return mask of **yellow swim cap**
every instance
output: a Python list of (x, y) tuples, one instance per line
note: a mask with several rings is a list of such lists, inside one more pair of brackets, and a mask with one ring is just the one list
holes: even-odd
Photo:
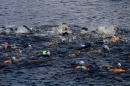
[(41, 53), (44, 55), (46, 55), (47, 51), (45, 50)]

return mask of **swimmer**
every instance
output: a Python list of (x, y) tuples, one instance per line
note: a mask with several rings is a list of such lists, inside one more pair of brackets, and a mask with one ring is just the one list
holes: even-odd
[(107, 44), (107, 39), (102, 38), (104, 39), (100, 40), (99, 40), (94, 43), (100, 45)]
[(47, 56), (51, 57), (51, 55), (50, 50), (44, 50), (42, 53), (43, 56)]
[(62, 36), (68, 35), (70, 33), (67, 32), (68, 28), (69, 27), (65, 26), (62, 28)]
[(25, 25), (22, 26), (24, 27), (31, 32), (32, 32), (33, 29), (28, 27)]
[(106, 44), (107, 43), (107, 39), (103, 39), (102, 42), (102, 44)]
[(63, 32), (64, 31), (68, 30), (68, 26), (66, 25), (64, 26), (63, 26), (62, 30), (63, 28)]
[(79, 48), (79, 50), (86, 49), (92, 47), (92, 44), (90, 43), (86, 43), (88, 44), (81, 44)]
[(119, 68), (121, 68), (121, 63), (118, 63), (117, 66)]
[(56, 28), (52, 28), (55, 34), (63, 36), (67, 36), (72, 33), (69, 29), (69, 26), (66, 24), (62, 24), (58, 25)]
[(107, 45), (103, 45), (103, 50), (105, 51), (107, 51), (105, 50), (110, 51), (109, 47)]
[(31, 48), (32, 47), (30, 43), (29, 42), (25, 44), (22, 46), (25, 48)]
[(108, 70), (116, 74), (125, 73), (126, 72), (130, 72), (130, 70), (126, 70), (121, 68), (121, 63), (118, 63), (117, 65), (118, 67), (117, 68), (107, 67), (107, 71)]
[(84, 49), (85, 48), (85, 44), (81, 44), (80, 47), (80, 49)]
[(9, 47), (9, 45), (6, 41), (3, 47), (4, 47), (4, 49), (10, 48)]
[(80, 61), (79, 64), (79, 66), (77, 66), (73, 69), (75, 70), (80, 69), (84, 70), (88, 70), (88, 68), (84, 65), (84, 61)]
[(115, 43), (120, 41), (122, 37), (123, 36), (114, 36), (107, 42), (111, 43)]
[(16, 63), (21, 61), (21, 59), (16, 59), (14, 56), (9, 60), (4, 61), (2, 65), (8, 65)]
[(83, 35), (87, 33), (88, 32), (88, 28), (83, 27), (83, 28), (80, 29), (80, 35)]
[(65, 42), (66, 40), (66, 38), (62, 38), (61, 41), (61, 42)]
[(125, 70), (121, 68), (115, 68), (107, 67), (107, 71), (108, 70), (116, 74), (124, 73), (130, 71), (130, 70)]
[(108, 37), (116, 34), (116, 29), (113, 27), (102, 27), (102, 26), (98, 28), (97, 31), (98, 34), (103, 37), (103, 36)]

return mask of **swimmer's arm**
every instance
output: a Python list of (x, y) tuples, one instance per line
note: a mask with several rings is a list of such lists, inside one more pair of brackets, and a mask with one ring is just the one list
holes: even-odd
[(88, 70), (88, 68), (84, 66), (81, 67), (85, 70)]
[(2, 65), (11, 64), (13, 62), (11, 60), (8, 60), (4, 61)]
[(73, 69), (75, 70), (79, 68), (79, 66), (77, 66)]

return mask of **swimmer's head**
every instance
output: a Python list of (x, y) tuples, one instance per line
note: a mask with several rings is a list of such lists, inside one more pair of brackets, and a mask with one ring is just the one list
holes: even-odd
[(80, 47), (85, 47), (85, 44), (81, 44)]
[(28, 46), (31, 47), (31, 45), (28, 41)]
[(13, 57), (10, 59), (14, 61), (15, 60), (17, 59), (13, 56)]
[(64, 30), (67, 30), (67, 27), (64, 27)]
[(34, 28), (30, 28), (31, 32), (33, 29)]
[(106, 39), (104, 39), (102, 40), (103, 44), (109, 43), (108, 42), (108, 40)]
[(107, 45), (103, 45), (103, 48), (109, 50), (109, 47)]
[(117, 66), (120, 67), (121, 67), (121, 63), (118, 63)]
[(80, 61), (79, 64), (82, 65), (84, 64), (84, 61)]
[(62, 29), (65, 31), (68, 30), (68, 25), (64, 25)]

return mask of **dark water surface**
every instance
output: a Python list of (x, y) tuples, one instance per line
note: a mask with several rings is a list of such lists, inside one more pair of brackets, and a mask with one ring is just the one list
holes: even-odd
[[(10, 65), (4, 68), (0, 69), (0, 85), (3, 86), (130, 86), (130, 73), (123, 73), (119, 75), (113, 74), (104, 69), (105, 66), (115, 66), (119, 62), (121, 62), (124, 69), (130, 69), (130, 62), (128, 58), (130, 54), (130, 31), (129, 33), (130, 27), (130, 0), (0, 0), (0, 26), (7, 25), (15, 25), (17, 26), (26, 25), (30, 27), (36, 27), (37, 32), (33, 34), (22, 34), (16, 35), (17, 34), (0, 35), (0, 45), (5, 42), (7, 42), (12, 45), (16, 44), (15, 45), (21, 49), (23, 42), (27, 41), (32, 44), (32, 49), (24, 49), (23, 53), (18, 53), (17, 51), (12, 49), (10, 50), (3, 50), (0, 56), (0, 63), (2, 64), (3, 61), (13, 56), (16, 56), (16, 58), (23, 58), (23, 62), (16, 64)], [(112, 52), (101, 54), (96, 53), (101, 49), (100, 45), (96, 45), (90, 50), (84, 50), (80, 51), (77, 56), (72, 56), (73, 53), (79, 52), (76, 47), (81, 43), (90, 41), (91, 42), (95, 42), (97, 39), (94, 37), (89, 37), (88, 35), (82, 36), (78, 35), (79, 26), (80, 27), (96, 28), (100, 26), (111, 26), (118, 27), (120, 30), (116, 33), (121, 35), (129, 41), (125, 42), (121, 42), (117, 44), (110, 44), (109, 46)], [(39, 36), (33, 35), (36, 33), (42, 34), (46, 30), (50, 30), (53, 25), (57, 25), (59, 23), (65, 23), (69, 24), (73, 32), (78, 33), (74, 36), (81, 38), (73, 41), (75, 42), (66, 43), (53, 46), (48, 46), (48, 42), (55, 42), (59, 38), (54, 36)], [(71, 69), (73, 69), (80, 60), (84, 60), (85, 64), (92, 69), (91, 71), (71, 73), (69, 73)], [(50, 49), (52, 54), (53, 59), (45, 58), (41, 59), (38, 55), (45, 49)], [(97, 66), (101, 66), (104, 67), (100, 70), (96, 70)]]

